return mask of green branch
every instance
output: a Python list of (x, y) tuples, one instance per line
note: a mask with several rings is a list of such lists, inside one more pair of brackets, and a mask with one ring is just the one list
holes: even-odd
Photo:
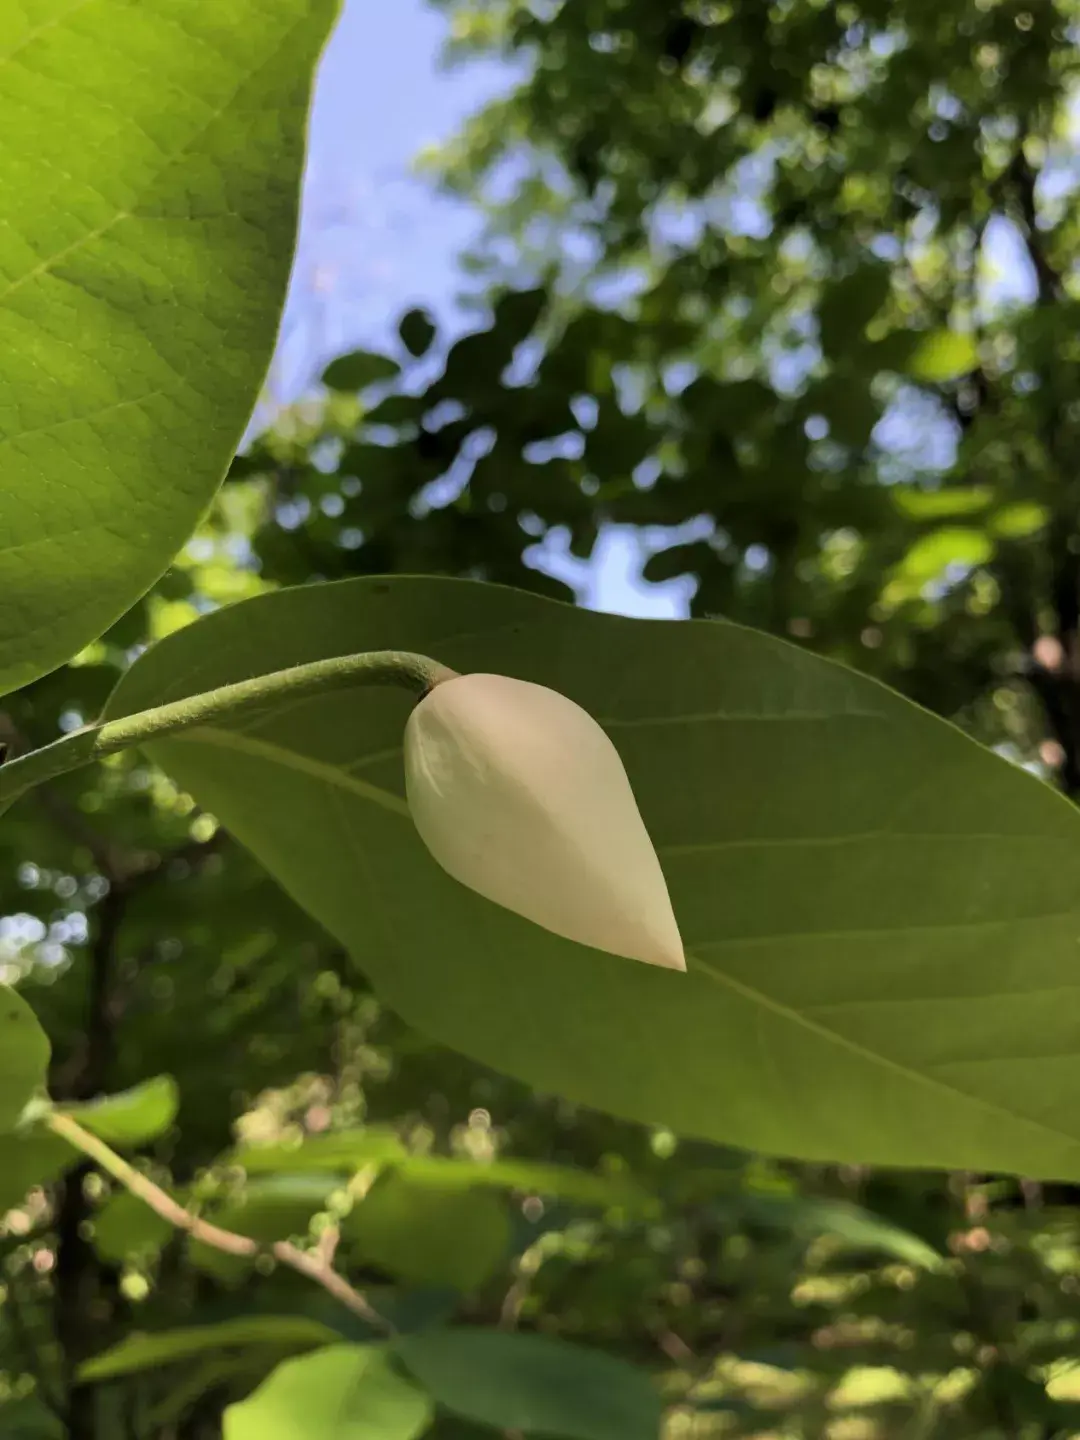
[(40, 749), (8, 761), (0, 769), (0, 812), (26, 791), (42, 783), (120, 751), (197, 726), (224, 722), (283, 702), (362, 685), (397, 685), (420, 696), (457, 673), (424, 656), (400, 651), (376, 651), (318, 661), (248, 679), (135, 714), (81, 728)]

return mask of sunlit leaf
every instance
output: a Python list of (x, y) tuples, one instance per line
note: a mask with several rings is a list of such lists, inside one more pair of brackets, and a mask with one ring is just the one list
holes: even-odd
[(978, 352), (975, 338), (970, 334), (940, 329), (928, 335), (920, 342), (908, 361), (907, 371), (914, 379), (929, 383), (942, 383), (959, 378), (975, 369), (978, 363)]
[(990, 486), (971, 485), (967, 486), (948, 486), (931, 490), (910, 486), (897, 486), (889, 492), (893, 502), (902, 513), (919, 520), (943, 520), (985, 512), (994, 502), (994, 492)]
[(224, 475), (247, 422), (268, 363), (291, 260), (312, 68), (334, 14), (333, 0), (217, 0), (211, 5), (41, 0), (5, 8), (0, 64), (0, 187), (6, 199), (0, 246), (0, 387), (4, 477), (0, 492), (0, 693), (17, 688), (66, 659), (105, 629), (156, 579), (185, 539)]
[(1016, 539), (1038, 534), (1047, 524), (1049, 513), (1047, 506), (1033, 501), (1005, 505), (995, 512), (990, 521), (990, 529), (995, 536), (1012, 539)]
[(159, 1136), (169, 1128), (177, 1114), (179, 1099), (176, 1083), (171, 1076), (161, 1075), (121, 1093), (107, 1096), (84, 1104), (58, 1107), (64, 1113), (76, 1120), (81, 1126), (112, 1146), (125, 1147), (141, 1145)]
[(424, 1392), (394, 1369), (384, 1351), (373, 1347), (331, 1345), (310, 1355), (282, 1363), (248, 1399), (225, 1410), (223, 1440), (412, 1440), (426, 1429), (432, 1417), (432, 1404)]
[(923, 536), (912, 545), (903, 559), (890, 574), (882, 593), (883, 602), (890, 604), (922, 594), (927, 586), (938, 581), (958, 578), (972, 568), (986, 563), (994, 553), (994, 541), (985, 531), (963, 526), (944, 526)]

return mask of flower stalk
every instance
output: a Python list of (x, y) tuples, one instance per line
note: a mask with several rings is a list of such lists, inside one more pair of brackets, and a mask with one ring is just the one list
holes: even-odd
[(402, 651), (376, 651), (321, 660), (241, 681), (135, 714), (82, 727), (41, 748), (9, 760), (0, 767), (0, 812), (30, 788), (111, 755), (197, 726), (227, 722), (283, 702), (363, 685), (397, 685), (420, 697), (455, 672), (425, 656)]
[(674, 970), (686, 970), (683, 947), (661, 867), (617, 750), (599, 724), (575, 702), (550, 688), (503, 675), (479, 673), (460, 675), (426, 656), (402, 651), (376, 651), (317, 661), (230, 684), (134, 714), (86, 726), (0, 766), (0, 813), (28, 789), (112, 754), (202, 726), (219, 725), (296, 700), (362, 685), (397, 685), (418, 698), (405, 727), (404, 751), (407, 800), (418, 834), (432, 856), (448, 874), (483, 897), (564, 938), (615, 955)]

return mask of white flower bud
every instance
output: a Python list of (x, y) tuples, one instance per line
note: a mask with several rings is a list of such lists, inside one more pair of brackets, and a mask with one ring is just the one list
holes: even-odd
[(619, 755), (601, 727), (577, 704), (549, 688), (497, 674), (464, 674), (436, 685), (414, 709), (406, 725), (404, 749), (408, 805), (421, 838), (438, 863), (454, 878), (490, 900), (563, 937), (619, 956), (685, 971), (684, 950), (660, 865), (641, 817)]

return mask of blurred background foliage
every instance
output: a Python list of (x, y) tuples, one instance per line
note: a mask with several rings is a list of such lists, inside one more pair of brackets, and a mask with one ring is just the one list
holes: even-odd
[[(389, 353), (355, 352), (331, 362), (319, 392), (283, 412), (245, 448), (201, 528), (155, 591), (75, 662), (12, 698), (0, 718), (8, 745), (39, 744), (93, 716), (137, 649), (207, 610), (265, 588), (387, 571), (469, 575), (575, 599), (566, 579), (608, 533), (624, 535), (645, 554), (644, 583), (683, 579), (692, 612), (767, 628), (877, 676), (1080, 798), (1080, 307), (1076, 75), (1080, 9), (1070, 0), (450, 0), (454, 52), (512, 57), (525, 78), (431, 161), (439, 179), (483, 208), (487, 228), (468, 264), (476, 327), (450, 342), (421, 309), (402, 315)], [(0, 966), (32, 1002), (53, 1040), (53, 1095), (79, 1101), (171, 1073), (180, 1104), (136, 1133), (140, 1166), (223, 1224), (265, 1240), (335, 1231), (342, 1267), (405, 1332), (437, 1318), (560, 1336), (623, 1356), (656, 1378), (673, 1436), (1030, 1437), (1080, 1436), (1080, 1194), (1072, 1188), (984, 1175), (901, 1174), (801, 1166), (732, 1153), (573, 1109), (432, 1045), (384, 1011), (351, 964), (190, 799), (134, 755), (38, 791), (7, 818), (0, 842)], [(184, 1243), (98, 1176), (10, 1140), (1, 1154), (0, 1436), (210, 1438), (223, 1411), (324, 1326), (355, 1339), (363, 1327), (299, 1278)], [(129, 1334), (262, 1316), (292, 1317), (296, 1324), (170, 1358), (164, 1368), (81, 1367)], [(489, 1433), (440, 1418), (433, 1433), (447, 1440)]]

